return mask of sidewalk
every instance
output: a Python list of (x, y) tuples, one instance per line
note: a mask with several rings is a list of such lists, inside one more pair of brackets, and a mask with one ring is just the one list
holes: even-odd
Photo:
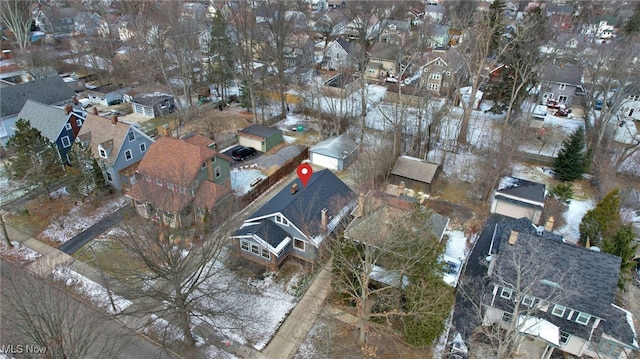
[(292, 358), (298, 347), (306, 337), (323, 307), (324, 302), (330, 291), (331, 287), (331, 260), (322, 268), (307, 290), (302, 298), (282, 324), (267, 346), (263, 351), (266, 357), (274, 359), (287, 359)]

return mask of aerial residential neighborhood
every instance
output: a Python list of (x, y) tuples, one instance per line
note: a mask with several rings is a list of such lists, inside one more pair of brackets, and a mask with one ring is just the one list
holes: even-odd
[(206, 0), (3, 0), (0, 9), (0, 358), (432, 358), (436, 359), (577, 358), (622, 359), (640, 356), (640, 46), (640, 6), (637, 2), (464, 0), (360, 1), (356, 0), (238, 1)]

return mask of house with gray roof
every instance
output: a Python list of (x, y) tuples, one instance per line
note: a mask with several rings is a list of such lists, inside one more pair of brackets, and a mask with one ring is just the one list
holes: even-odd
[(353, 191), (329, 170), (322, 170), (314, 173), (305, 187), (297, 177), (245, 220), (243, 225), (231, 237), (236, 243), (236, 248), (242, 257), (276, 271), (287, 258), (292, 257), (307, 263), (314, 263), (322, 251), (325, 239), (333, 234), (344, 222), (349, 220), (351, 210), (355, 207), (357, 200)]
[(80, 12), (77, 8), (71, 7), (62, 8), (54, 7), (50, 7), (50, 8), (36, 12), (36, 23), (41, 29), (45, 33), (51, 34), (56, 37), (67, 36), (73, 35), (76, 29), (76, 18)]
[(22, 109), (28, 100), (32, 100), (47, 105), (63, 105), (70, 102), (76, 93), (58, 76), (52, 76), (43, 78), (28, 82), (17, 84), (11, 84), (4, 83), (0, 88), (0, 142), (4, 147), (7, 141), (14, 133), (15, 123), (17, 119), (17, 115)]
[(93, 157), (97, 159), (102, 168), (106, 183), (117, 190), (128, 189), (137, 181), (136, 176), (137, 167), (151, 145), (154, 141), (135, 126), (119, 121), (116, 115), (107, 118), (92, 114), (87, 114), (84, 124), (78, 135), (78, 141), (91, 150)]
[(357, 159), (359, 145), (345, 134), (338, 136), (330, 137), (320, 142), (309, 149), (310, 160), (312, 164), (336, 171), (341, 171), (345, 169)]
[(254, 124), (237, 131), (237, 141), (239, 145), (253, 148), (258, 151), (265, 152), (269, 151), (272, 148), (283, 142), (283, 132), (279, 129), (258, 124)]
[(413, 190), (417, 192), (426, 193), (430, 193), (432, 184), (436, 179), (441, 170), (439, 164), (433, 163), (409, 156), (400, 156), (396, 161), (389, 177), (389, 183), (399, 187)]
[(542, 104), (547, 104), (548, 101), (554, 101), (560, 104), (568, 106), (579, 103), (578, 96), (584, 95), (585, 91), (583, 84), (583, 66), (549, 64), (543, 67), (541, 75), (541, 87), (540, 92)]
[[(619, 257), (566, 243), (552, 236), (542, 229), (536, 229), (531, 222), (523, 218), (519, 220), (510, 220), (495, 228), (488, 274), (490, 281), (482, 296), (483, 325), (497, 325), (521, 334), (521, 342), (513, 344), (532, 357), (548, 359), (553, 353), (558, 351), (578, 357), (609, 358), (629, 358), (639, 349), (631, 312), (615, 305), (618, 279), (621, 261)], [(500, 243), (495, 243), (495, 238), (501, 238)], [(512, 225), (508, 222), (521, 222)]]
[(524, 217), (536, 224), (540, 222), (542, 212), (544, 208), (546, 196), (546, 188), (545, 184), (534, 182), (519, 178), (507, 176), (502, 178), (499, 184), (491, 203), (490, 212), (499, 214), (516, 219)]
[(63, 108), (46, 105), (32, 100), (27, 100), (21, 111), (18, 113), (17, 118), (29, 121), (31, 127), (40, 131), (43, 136), (56, 145), (59, 154), (63, 162), (70, 163), (68, 155), (75, 140), (84, 122), (86, 114), (85, 112), (73, 109), (72, 105), (67, 105)]
[(338, 70), (342, 68), (352, 68), (356, 65), (355, 57), (357, 50), (356, 42), (350, 42), (343, 38), (338, 39), (330, 42), (326, 47), (324, 51), (324, 55), (321, 66), (324, 70)]

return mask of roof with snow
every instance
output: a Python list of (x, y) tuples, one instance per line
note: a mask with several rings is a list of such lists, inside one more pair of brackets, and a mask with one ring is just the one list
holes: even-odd
[(518, 200), (523, 200), (533, 202), (537, 204), (544, 204), (545, 200), (546, 190), (545, 184), (534, 182), (519, 178), (507, 176), (501, 179), (497, 191), (496, 197), (507, 198)]
[(359, 145), (348, 137), (345, 133), (339, 136), (330, 137), (320, 142), (308, 150), (311, 152), (330, 157), (339, 159), (343, 159), (347, 157), (359, 148)]
[[(299, 178), (292, 181), (248, 218), (246, 222), (253, 221), (279, 213), (308, 236), (314, 236), (322, 233), (321, 224), (321, 211), (327, 208), (329, 217), (334, 217), (355, 198), (355, 193), (328, 169), (314, 172), (305, 188)], [(292, 194), (291, 187), (297, 185), (297, 191)]]
[(415, 157), (405, 156), (400, 156), (397, 160), (391, 172), (391, 174), (427, 183), (431, 183), (435, 176), (436, 172), (439, 167), (439, 164), (428, 162)]

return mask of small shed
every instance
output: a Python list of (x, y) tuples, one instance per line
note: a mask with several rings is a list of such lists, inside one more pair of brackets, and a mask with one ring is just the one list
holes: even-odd
[(502, 178), (491, 204), (490, 212), (495, 213), (516, 219), (525, 217), (535, 224), (539, 224), (543, 208), (545, 204), (546, 188), (544, 184), (508, 176)]
[(254, 124), (238, 131), (237, 136), (237, 141), (240, 146), (250, 147), (262, 152), (266, 152), (277, 145), (283, 142), (283, 135), (282, 131), (276, 128), (264, 126), (259, 124)]
[(420, 159), (408, 156), (400, 156), (397, 160), (391, 172), (389, 179), (389, 183), (398, 186), (404, 186), (405, 188), (424, 193), (429, 193), (431, 190), (431, 185), (435, 180), (440, 171), (440, 165), (435, 163), (428, 162)]
[(310, 160), (312, 164), (327, 168), (332, 170), (341, 171), (347, 168), (351, 163), (357, 159), (357, 156), (359, 145), (352, 140), (347, 135), (343, 134), (343, 135), (331, 137), (324, 140), (309, 149)]

